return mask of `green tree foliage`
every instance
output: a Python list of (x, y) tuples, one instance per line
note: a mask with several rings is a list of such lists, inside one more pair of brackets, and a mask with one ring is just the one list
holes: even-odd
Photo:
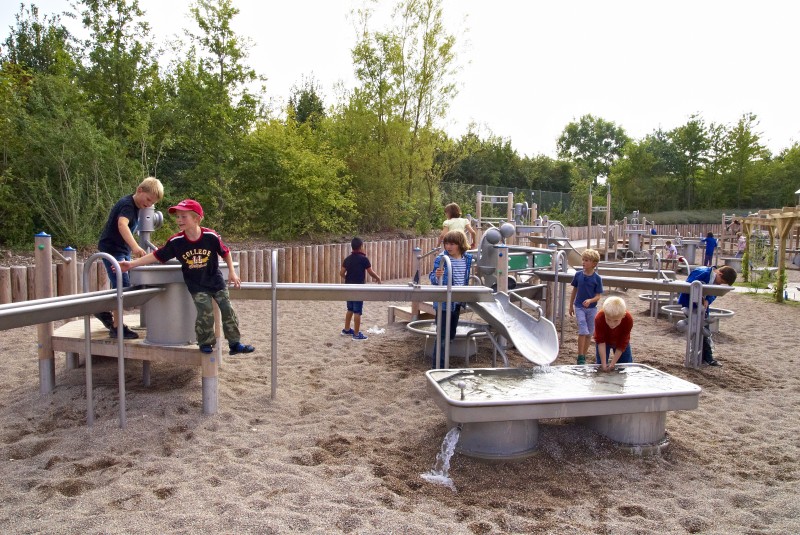
[[(175, 91), (174, 120), (174, 137), (169, 158), (178, 161), (178, 166), (173, 161), (177, 189), (190, 193), (203, 203), (213, 207), (224, 216), (227, 203), (235, 196), (233, 163), (238, 147), (243, 143), (257, 116), (257, 100), (249, 91), (248, 84), (258, 79), (254, 71), (245, 64), (247, 44), (237, 36), (231, 26), (232, 19), (239, 13), (230, 0), (200, 0), (189, 9), (201, 33), (190, 35), (193, 44), (184, 60), (176, 66), (173, 85)], [(230, 217), (218, 222), (221, 229), (234, 221)]]
[(81, 87), (86, 94), (88, 103), (87, 108), (97, 126), (109, 137), (123, 144), (128, 155), (133, 158), (142, 157), (146, 166), (146, 151), (148, 147), (150, 112), (155, 102), (154, 88), (158, 87), (158, 66), (153, 56), (149, 26), (144, 20), (137, 0), (80, 0), (83, 7), (82, 22), (90, 34), (84, 45), (87, 62), (80, 72)]
[(309, 125), (299, 125), (295, 122), (263, 121), (244, 141), (236, 165), (237, 190), (250, 192), (234, 201), (237, 212), (249, 214), (247, 218), (239, 218), (237, 232), (249, 234), (264, 234), (280, 239), (323, 233), (348, 232), (352, 230), (355, 204), (346, 165), (324, 145), (315, 141)]
[(682, 190), (684, 201), (683, 207), (690, 209), (697, 205), (696, 193), (698, 181), (702, 179), (706, 163), (708, 162), (709, 139), (704, 121), (698, 115), (692, 115), (686, 125), (678, 127), (668, 134), (675, 148), (678, 159), (677, 177)]
[(76, 67), (74, 58), (75, 52), (72, 36), (62, 24), (59, 15), (45, 15), (40, 18), (39, 9), (34, 5), (26, 6), (21, 3), (19, 12), (15, 16), (15, 25), (5, 40), (1, 55), (2, 62), (16, 65), (19, 69), (31, 73), (48, 73), (54, 75), (70, 75)]
[[(474, 183), (486, 188), (516, 190), (517, 200), (540, 201), (529, 192), (541, 190), (570, 193), (551, 197), (545, 210), (572, 225), (585, 222), (590, 187), (596, 204), (603, 204), (603, 188), (594, 182), (600, 174), (609, 177), (615, 219), (632, 210), (655, 211), (701, 208), (776, 207), (793, 203), (800, 179), (800, 149), (796, 144), (773, 157), (762, 144), (755, 114), (745, 114), (733, 125), (706, 123), (698, 113), (670, 132), (658, 130), (640, 140), (629, 140), (621, 126), (589, 114), (567, 125), (557, 143), (560, 158), (520, 157), (511, 140), (495, 134), (479, 135), (473, 124), (462, 137), (449, 138), (440, 124), (455, 93), (455, 39), (443, 24), (442, 0), (398, 0), (389, 26), (375, 30), (370, 10), (359, 11), (357, 43), (351, 51), (357, 85), (326, 111), (318, 83), (308, 79), (292, 91), (283, 119), (266, 119), (262, 95), (251, 89), (261, 79), (247, 64), (248, 42), (231, 29), (238, 11), (231, 0), (198, 0), (189, 7), (193, 27), (186, 42), (175, 45), (169, 67), (161, 71), (139, 0), (77, 0), (68, 16), (81, 19), (89, 37), (78, 46), (57, 16), (42, 16), (34, 5), (22, 6), (0, 52), (0, 241), (5, 244), (29, 241), (34, 230), (45, 230), (61, 241), (81, 246), (95, 243), (112, 202), (132, 191), (143, 175), (156, 175), (165, 183), (167, 203), (193, 196), (203, 203), (214, 224), (228, 235), (263, 234), (280, 239), (321, 233), (439, 227), (445, 202), (457, 201), (466, 209), (474, 204)], [(449, 181), (445, 198), (441, 191), (443, 178)]]
[(321, 91), (319, 84), (313, 79), (305, 79), (300, 87), (294, 86), (289, 101), (289, 111), (292, 118), (301, 124), (308, 123), (313, 129), (317, 128), (326, 115), (323, 99), (320, 95)]
[(765, 175), (765, 161), (769, 159), (769, 153), (760, 142), (760, 134), (754, 131), (758, 123), (755, 114), (744, 114), (730, 131), (729, 138), (731, 169), (729, 185), (726, 189), (729, 193), (727, 205), (739, 208), (745, 206), (744, 201), (748, 199), (747, 206), (750, 206), (750, 200), (760, 187), (759, 179)]
[(359, 12), (361, 29), (359, 40), (352, 52), (355, 69), (359, 85), (340, 109), (337, 121), (344, 128), (336, 128), (335, 144), (350, 167), (362, 217), (360, 224), (370, 229), (400, 226), (416, 226), (420, 221), (432, 219), (437, 204), (432, 185), (440, 181), (434, 161), (437, 145), (444, 139), (436, 132), (435, 122), (443, 116), (455, 91), (451, 80), (454, 70), (454, 38), (448, 34), (442, 23), (441, 0), (406, 0), (400, 2), (394, 11), (394, 26), (386, 31), (370, 30), (372, 12), (367, 9)]
[(598, 175), (607, 177), (614, 162), (621, 156), (624, 145), (628, 142), (628, 138), (623, 128), (618, 126), (614, 123), (589, 114), (583, 116), (576, 122), (572, 122), (567, 125), (556, 143), (559, 157), (575, 163), (584, 177), (581, 179), (596, 185)]
[(25, 178), (19, 182), (22, 187), (18, 193), (21, 201), (27, 203), (36, 216), (34, 221), (39, 223), (60, 241), (72, 244), (84, 244), (96, 242), (98, 222), (106, 220), (108, 207), (122, 195), (134, 192), (137, 181), (135, 163), (121, 157), (119, 147), (95, 127), (85, 114), (83, 95), (64, 77), (40, 75), (35, 80), (28, 93), (24, 112), (18, 115), (16, 136), (19, 143), (11, 170), (14, 176)]

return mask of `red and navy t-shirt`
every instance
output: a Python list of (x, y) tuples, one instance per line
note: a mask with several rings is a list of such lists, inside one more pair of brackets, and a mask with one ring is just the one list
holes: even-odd
[(226, 283), (219, 268), (219, 257), (225, 258), (230, 252), (218, 233), (211, 229), (201, 227), (201, 237), (196, 241), (191, 241), (183, 232), (173, 235), (164, 246), (154, 252), (155, 257), (162, 263), (174, 258), (178, 259), (182, 267), (183, 277), (190, 293), (207, 292), (216, 292), (226, 288)]

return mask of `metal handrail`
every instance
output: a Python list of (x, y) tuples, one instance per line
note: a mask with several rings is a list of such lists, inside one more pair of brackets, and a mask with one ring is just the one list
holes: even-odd
[[(436, 320), (437, 335), (443, 335), (445, 343), (444, 346), (444, 370), (449, 368), (450, 334), (452, 314), (451, 308), (452, 302), (452, 281), (453, 277), (452, 270), (452, 264), (448, 255), (442, 255), (446, 265), (446, 270), (448, 274), (446, 301), (445, 329), (444, 333), (439, 333), (442, 307), (438, 307)], [(438, 368), (441, 357), (442, 345), (437, 336), (434, 369)], [(441, 285), (444, 273), (438, 279), (438, 284)]]
[[(120, 413), (119, 418), (120, 428), (126, 428), (126, 403), (125, 390), (123, 320), (123, 280), (121, 268), (117, 260), (108, 253), (99, 252), (90, 256), (84, 264), (83, 277), (83, 288), (89, 288), (89, 274), (91, 265), (97, 260), (105, 259), (112, 264), (116, 278), (117, 306), (117, 341), (119, 408)], [(85, 315), (84, 321), (86, 377), (87, 403), (87, 425), (92, 428), (94, 421), (94, 411), (92, 381), (91, 332), (91, 315)]]

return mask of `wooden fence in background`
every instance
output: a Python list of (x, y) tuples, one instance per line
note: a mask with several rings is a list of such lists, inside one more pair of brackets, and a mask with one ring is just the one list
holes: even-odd
[[(342, 283), (343, 279), (339, 276), (342, 260), (351, 253), (350, 243), (300, 246), (278, 248), (278, 282), (325, 284)], [(418, 247), (423, 255), (435, 247), (438, 238), (421, 238), (404, 240), (365, 242), (364, 249), (375, 270), (383, 280), (412, 279), (416, 268), (416, 254), (414, 249)], [(36, 295), (34, 266), (0, 267), (0, 304), (30, 300), (40, 297)], [(270, 283), (272, 271), (272, 249), (232, 251), (234, 261), (239, 263), (239, 273), (241, 282)], [(74, 287), (78, 293), (83, 292), (83, 262), (77, 262), (76, 282), (66, 280), (76, 272), (68, 269), (64, 263), (60, 262), (53, 265), (53, 287), (55, 295), (68, 295)], [(90, 266), (88, 291), (110, 289), (107, 273), (98, 260)], [(422, 259), (420, 272), (424, 282), (433, 264), (434, 254)]]
[[(344, 243), (276, 248), (278, 252), (278, 282), (323, 284), (344, 282), (339, 273), (342, 260), (350, 253), (350, 242)], [(383, 280), (413, 279), (415, 267), (415, 248), (419, 248), (423, 254), (434, 248), (438, 238), (420, 238), (403, 240), (365, 242), (365, 251), (375, 270)], [(35, 266), (0, 267), (0, 304), (36, 299)], [(232, 252), (235, 261), (239, 262), (240, 279), (244, 282), (271, 283), (271, 267), (272, 249)], [(76, 280), (72, 285), (67, 279), (72, 273), (63, 263), (54, 264), (53, 275), (53, 288), (57, 295), (67, 295), (74, 288), (78, 293), (83, 292), (83, 262), (78, 262)], [(673, 225), (655, 225), (658, 235), (673, 235), (677, 230), (683, 236), (704, 236), (710, 231), (719, 237), (725, 228), (721, 224)], [(90, 267), (88, 291), (108, 289), (109, 285), (106, 273), (98, 261)], [(586, 226), (565, 228), (570, 240), (586, 240), (588, 232)], [(432, 269), (433, 255), (424, 258), (420, 269), (423, 283), (428, 272)], [(606, 227), (600, 225), (593, 227), (593, 241)], [(621, 225), (615, 225), (615, 232), (621, 232)]]

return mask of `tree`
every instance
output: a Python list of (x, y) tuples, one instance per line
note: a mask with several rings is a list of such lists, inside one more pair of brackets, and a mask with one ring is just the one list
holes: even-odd
[(300, 124), (308, 123), (312, 129), (316, 129), (319, 125), (320, 121), (326, 116), (320, 88), (319, 84), (313, 79), (305, 79), (300, 87), (293, 87), (289, 100), (290, 115)]
[(231, 201), (237, 210), (250, 216), (241, 220), (238, 232), (265, 234), (280, 239), (319, 233), (349, 232), (353, 228), (355, 204), (345, 163), (337, 158), (329, 147), (306, 137), (310, 125), (291, 122), (287, 124), (276, 121), (262, 121), (244, 141), (236, 163), (234, 188), (249, 193)]
[(696, 194), (697, 184), (701, 177), (704, 166), (708, 160), (709, 141), (705, 124), (702, 118), (698, 115), (692, 115), (686, 125), (677, 127), (669, 133), (669, 137), (675, 147), (679, 166), (677, 172), (681, 185), (683, 197), (683, 208), (692, 209), (696, 203)]
[(62, 24), (59, 15), (47, 15), (40, 18), (38, 8), (32, 4), (28, 8), (21, 4), (19, 13), (15, 15), (16, 26), (12, 28), (10, 33), (4, 42), (4, 52), (0, 51), (0, 61), (13, 64), (30, 73), (71, 74), (76, 66), (75, 57), (75, 49), (72, 36)]
[[(380, 220), (394, 226), (414, 226), (421, 220), (430, 220), (436, 208), (430, 185), (441, 180), (436, 174), (445, 169), (433, 165), (434, 154), (441, 140), (434, 123), (444, 115), (455, 90), (450, 78), (454, 70), (454, 38), (447, 33), (442, 22), (441, 0), (404, 0), (398, 3), (393, 13), (393, 27), (386, 31), (373, 31), (369, 28), (372, 12), (368, 9), (359, 11), (361, 33), (352, 53), (355, 70), (360, 85), (349, 95), (350, 100), (341, 110), (340, 119), (353, 122), (346, 130), (350, 143), (339, 148), (347, 151), (347, 160), (351, 164), (361, 212), (373, 212), (372, 224)], [(393, 214), (387, 211), (387, 203), (396, 203), (401, 207)], [(361, 147), (359, 154), (350, 149), (355, 146)], [(378, 204), (367, 207), (370, 199)], [(374, 191), (380, 191), (382, 195), (375, 197)]]
[(588, 180), (592, 184), (596, 184), (598, 176), (608, 176), (612, 165), (622, 154), (623, 147), (629, 140), (623, 128), (613, 123), (589, 114), (583, 116), (576, 122), (569, 123), (557, 141), (558, 156), (575, 163), (584, 175), (584, 180)]
[(128, 155), (135, 158), (143, 153), (142, 146), (148, 135), (149, 113), (153, 106), (154, 97), (152, 89), (157, 86), (158, 70), (149, 37), (149, 26), (143, 19), (144, 14), (138, 6), (138, 0), (93, 0), (81, 0), (84, 10), (81, 15), (84, 26), (89, 32), (89, 37), (84, 44), (88, 61), (80, 74), (81, 84), (88, 97), (88, 109), (100, 129), (127, 148)]
[(734, 194), (733, 201), (737, 208), (743, 208), (742, 200), (751, 196), (757, 186), (759, 175), (756, 171), (759, 163), (769, 159), (769, 153), (765, 147), (759, 143), (760, 135), (754, 131), (758, 124), (756, 115), (749, 113), (742, 116), (734, 127), (730, 129), (729, 138), (730, 142), (731, 178), (734, 186), (731, 190)]
[(172, 84), (176, 90), (173, 126), (176, 136), (169, 155), (176, 170), (175, 180), (181, 189), (214, 206), (223, 215), (228, 201), (236, 196), (233, 165), (238, 147), (243, 141), (258, 116), (258, 101), (248, 90), (248, 84), (258, 79), (254, 71), (246, 65), (247, 44), (233, 32), (231, 21), (239, 13), (230, 0), (199, 0), (189, 9), (200, 30), (199, 35), (188, 32), (193, 44), (183, 60), (175, 68)]

